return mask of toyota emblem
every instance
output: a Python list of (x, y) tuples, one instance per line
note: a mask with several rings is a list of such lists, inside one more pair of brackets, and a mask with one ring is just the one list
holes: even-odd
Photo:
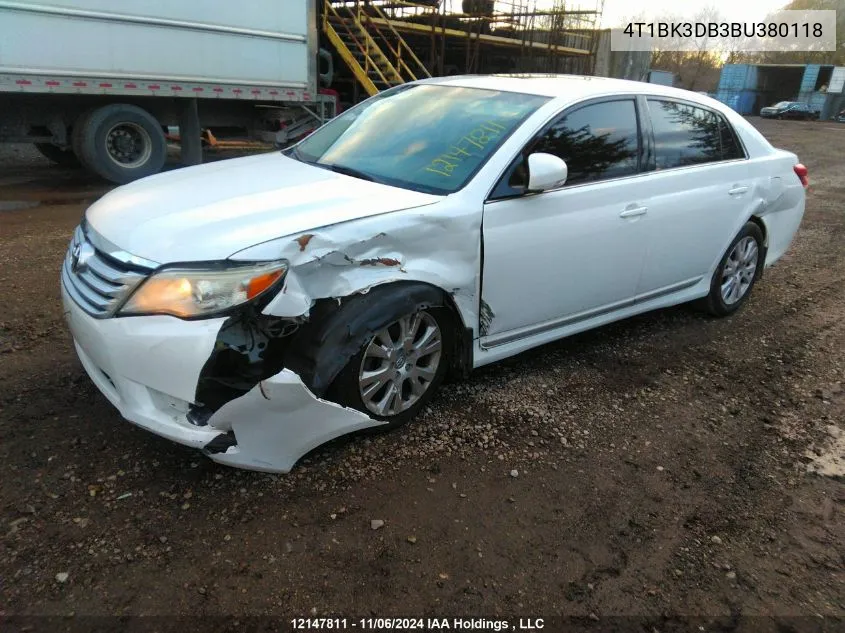
[(77, 244), (73, 249), (71, 255), (71, 268), (74, 273), (78, 273), (86, 269), (88, 260), (96, 253), (90, 244), (84, 243), (82, 244)]

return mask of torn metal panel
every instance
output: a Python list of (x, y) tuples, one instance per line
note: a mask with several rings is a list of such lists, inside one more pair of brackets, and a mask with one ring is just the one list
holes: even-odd
[(481, 336), (486, 336), (495, 317), (495, 314), (487, 302), (481, 299), (480, 306), (480, 317), (479, 319), (480, 323), (479, 327)]
[[(289, 266), (283, 289), (261, 310), (267, 318), (302, 319), (305, 331), (297, 334), (295, 343), (275, 370), (285, 367), (295, 372), (316, 397), (325, 397), (335, 377), (373, 334), (398, 314), (436, 306), (456, 307), (457, 331), (471, 341), (478, 336), (478, 298), (481, 210), (456, 200), (446, 200), (442, 205), (406, 210), (334, 225), (266, 242), (236, 254), (231, 258), (239, 261), (287, 259)], [(471, 343), (459, 340), (453, 358), (471, 365)], [(341, 323), (332, 318), (351, 301), (356, 303), (355, 309), (346, 310)], [(457, 367), (465, 373), (468, 367)]]
[[(334, 380), (347, 364), (367, 343), (377, 332), (394, 321), (397, 315), (409, 314), (432, 308), (442, 308), (449, 310), (448, 299), (440, 289), (427, 284), (403, 282), (396, 284), (376, 286), (365, 293), (359, 293), (338, 301), (327, 299), (318, 300), (311, 312), (309, 322), (303, 325), (286, 357), (285, 366), (295, 372), (317, 397), (326, 397)], [(453, 359), (463, 359), (457, 345), (452, 354)]]
[(284, 366), (284, 357), (291, 337), (298, 329), (302, 320), (269, 316), (261, 313), (251, 304), (246, 304), (226, 319), (217, 334), (211, 353), (201, 369), (196, 388), (195, 404), (189, 417), (194, 423), (204, 424), (207, 417), (227, 402), (248, 392), (260, 381), (278, 373)]
[(478, 335), (478, 281), (481, 235), (481, 207), (457, 196), (424, 208), (399, 211), (337, 224), (269, 241), (236, 253), (230, 259), (244, 261), (287, 259), (290, 263), (284, 288), (264, 309), (265, 314), (288, 317), (306, 316), (317, 300), (350, 296), (378, 285), (403, 281), (419, 281), (450, 292), (464, 325)]
[[(312, 305), (307, 317), (281, 317), (260, 313), (260, 306), (245, 305), (230, 316), (221, 326), (209, 356), (200, 372), (195, 395), (188, 413), (188, 421), (197, 426), (206, 426), (212, 414), (229, 401), (245, 394), (262, 381), (284, 369), (295, 372), (315, 396), (325, 397), (333, 381), (349, 361), (375, 333), (390, 323), (398, 315), (435, 307), (448, 307), (446, 298), (441, 290), (426, 284), (404, 282), (387, 286), (377, 286), (365, 293), (358, 293), (343, 299), (319, 299)], [(454, 358), (466, 362), (456, 348)]]
[(266, 380), (262, 381), (246, 394), (223, 405), (209, 420), (210, 426), (225, 431), (233, 431), (237, 444), (220, 453), (206, 453), (216, 462), (248, 469), (284, 473), (289, 472), (300, 458), (311, 450), (328, 441), (348, 433), (384, 424), (360, 412), (320, 399), (313, 395), (296, 374), (286, 369)]

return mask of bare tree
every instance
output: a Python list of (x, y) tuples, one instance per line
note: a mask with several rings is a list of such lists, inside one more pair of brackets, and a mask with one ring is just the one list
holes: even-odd
[(837, 18), (837, 46), (835, 51), (818, 51), (770, 52), (751, 57), (750, 61), (759, 61), (765, 63), (796, 63), (805, 64), (809, 63), (822, 64), (845, 65), (845, 0), (793, 0), (783, 8), (789, 10), (835, 10)]
[[(712, 43), (709, 35), (694, 38), (693, 50), (690, 50), (689, 41), (682, 42), (677, 38), (661, 39), (661, 47), (652, 51), (651, 60), (651, 69), (672, 72), (676, 78), (676, 85), (690, 90), (707, 91), (715, 90), (718, 83), (719, 72), (726, 52), (712, 50)], [(685, 16), (674, 14), (666, 14), (646, 17), (641, 13), (635, 17), (626, 19), (624, 23), (651, 22), (678, 23), (684, 22), (703, 23), (724, 21), (717, 10), (709, 6), (692, 16)]]
[[(721, 64), (721, 55), (713, 50), (710, 35), (694, 38), (693, 50), (690, 50), (689, 42), (669, 41), (662, 50), (656, 50), (652, 53), (651, 68), (668, 71), (675, 74), (679, 86), (688, 90), (714, 90), (719, 80), (719, 68)], [(700, 23), (719, 22), (722, 18), (714, 8), (710, 7), (700, 11), (693, 16), (685, 16), (671, 15), (661, 16), (660, 21), (672, 23), (687, 22)]]

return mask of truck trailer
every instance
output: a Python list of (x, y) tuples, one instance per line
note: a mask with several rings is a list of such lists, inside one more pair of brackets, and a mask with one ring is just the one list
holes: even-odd
[(151, 0), (43, 0), (0, 0), (0, 142), (31, 142), (50, 160), (63, 165), (79, 164), (116, 184), (128, 182), (160, 171), (166, 161), (168, 128), (179, 127), (182, 164), (202, 162), (201, 129), (238, 132), (251, 138), (281, 145), (303, 135), (337, 113), (337, 94), (329, 89), (333, 71), (330, 52), (319, 48), (316, 0), (281, 1), (277, 0), (174, 2)]

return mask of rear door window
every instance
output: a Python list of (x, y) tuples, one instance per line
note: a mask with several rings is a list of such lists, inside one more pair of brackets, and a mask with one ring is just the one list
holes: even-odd
[(668, 100), (648, 99), (649, 111), (653, 127), (656, 168), (660, 170), (704, 164), (722, 160), (722, 128), (719, 117), (712, 111), (679, 102)]

